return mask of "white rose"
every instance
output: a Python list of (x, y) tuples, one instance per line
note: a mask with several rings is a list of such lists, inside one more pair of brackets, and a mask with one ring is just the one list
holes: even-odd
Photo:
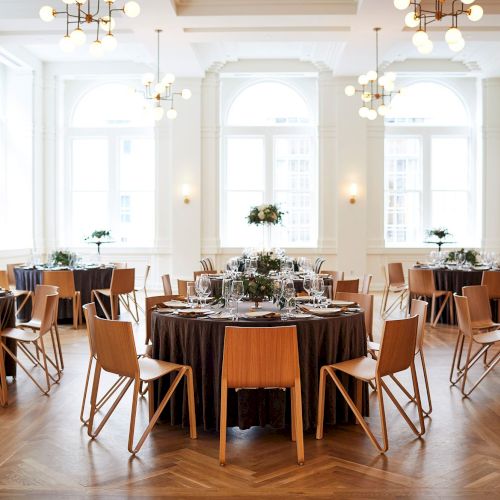
[(258, 216), (260, 220), (264, 220), (264, 212), (260, 211), (258, 214)]

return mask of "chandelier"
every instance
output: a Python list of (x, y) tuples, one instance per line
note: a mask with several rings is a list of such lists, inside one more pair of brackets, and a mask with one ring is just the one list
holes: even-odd
[[(95, 23), (96, 39), (90, 44), (90, 53), (98, 58), (104, 54), (104, 50), (112, 50), (118, 45), (113, 32), (115, 25), (115, 20), (113, 16), (116, 12), (122, 12), (127, 16), (131, 18), (137, 17), (140, 13), (140, 5), (134, 1), (126, 1), (122, 8), (114, 8), (115, 0), (74, 0), (63, 0), (66, 9), (59, 11), (50, 6), (43, 6), (39, 12), (40, 18), (46, 22), (51, 22), (59, 15), (66, 15), (66, 33), (59, 43), (61, 50), (68, 53), (85, 43), (91, 26)], [(108, 4), (102, 8), (101, 4)]]
[(385, 116), (388, 110), (389, 105), (393, 95), (401, 92), (395, 91), (395, 87), (394, 83), (396, 76), (394, 72), (388, 72), (381, 76), (378, 73), (378, 35), (381, 28), (374, 28), (376, 40), (376, 63), (375, 70), (371, 70), (359, 77), (358, 82), (362, 87), (357, 89), (352, 85), (345, 86), (345, 94), (350, 97), (359, 92), (363, 104), (359, 111), (359, 115), (363, 118), (367, 118), (374, 121), (378, 115)]
[(172, 120), (177, 117), (177, 112), (174, 108), (174, 100), (175, 96), (180, 96), (186, 100), (190, 99), (192, 94), (189, 89), (184, 89), (180, 92), (175, 92), (172, 85), (175, 81), (175, 76), (171, 73), (166, 73), (160, 80), (160, 39), (161, 29), (156, 29), (157, 37), (157, 68), (156, 83), (154, 73), (147, 73), (143, 75), (142, 82), (144, 86), (144, 90), (136, 91), (141, 93), (146, 100), (154, 101), (153, 114), (154, 119), (158, 121), (162, 119), (164, 115), (164, 110), (162, 106), (162, 102), (170, 103), (170, 106), (166, 113), (167, 117)]
[(451, 25), (446, 32), (445, 39), (450, 49), (455, 52), (461, 51), (465, 47), (465, 42), (458, 27), (458, 20), (459, 16), (466, 14), (470, 21), (477, 22), (483, 17), (483, 8), (478, 4), (471, 5), (476, 0), (452, 0), (448, 3), (452, 4), (445, 11), (445, 6), (446, 0), (434, 0), (434, 9), (422, 7), (420, 0), (394, 0), (394, 5), (397, 9), (404, 10), (411, 6), (413, 10), (407, 13), (405, 17), (405, 23), (408, 28), (419, 28), (414, 34), (412, 39), (413, 43), (422, 54), (427, 54), (433, 51), (433, 43), (429, 38), (427, 31), (427, 26), (436, 21), (440, 21), (446, 17), (450, 17)]

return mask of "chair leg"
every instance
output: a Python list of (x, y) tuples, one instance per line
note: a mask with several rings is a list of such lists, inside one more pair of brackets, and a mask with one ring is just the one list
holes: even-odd
[(455, 380), (453, 380), (453, 377), (455, 370), (459, 371), (459, 366), (461, 358), (464, 341), (465, 337), (461, 331), (459, 331), (456, 342), (453, 356), (452, 361), (449, 380), (452, 385), (454, 385), (458, 382), (458, 378)]
[(219, 455), (219, 462), (221, 466), (224, 466), (226, 461), (225, 459), (226, 455), (227, 423), (227, 381), (223, 377), (221, 385), (221, 396), (220, 417), (219, 434), (220, 432)]
[(106, 317), (106, 319), (110, 320), (111, 319), (116, 319), (111, 317), (112, 316), (114, 311), (113, 304), (113, 296), (110, 295), (111, 309), (111, 316), (102, 299), (99, 293), (92, 289), (91, 294), (91, 301), (93, 302), (97, 301), (98, 302)]
[(326, 372), (326, 367), (322, 367), (320, 371), (319, 390), (318, 400), (317, 419), (316, 435), (316, 439), (323, 439), (325, 402), (326, 380), (327, 370)]
[(149, 419), (150, 422), (154, 414), (154, 386), (152, 381), (147, 382), (148, 399)]
[[(436, 325), (442, 314), (446, 305), (448, 302), (450, 298), (450, 295), (446, 294), (442, 304), (432, 324), (433, 327), (436, 327)], [(434, 295), (433, 298), (433, 304), (435, 300), (435, 299)], [(452, 317), (452, 312), (451, 315)]]
[[(133, 392), (133, 397), (132, 401), (131, 414), (129, 434), (128, 447), (129, 452), (135, 455), (136, 451), (133, 448), (133, 443), (134, 437), (137, 406), (140, 384), (140, 380), (136, 379), (134, 383)], [(148, 385), (148, 392), (150, 391), (151, 381)], [(150, 411), (151, 413), (151, 401), (149, 404)], [(150, 423), (152, 419), (150, 414)]]
[(48, 367), (47, 362), (47, 358), (45, 350), (45, 348), (43, 340), (43, 336), (40, 336), (39, 341), (40, 339), (40, 343), (42, 355), (43, 364), (47, 386), (47, 394), (50, 390), (50, 381)]
[(291, 415), (291, 440), (296, 443), (296, 426), (295, 405), (295, 388), (291, 386), (290, 391)]
[(431, 320), (430, 322), (432, 327), (436, 326), (435, 325), (435, 320), (434, 322), (435, 317), (436, 299), (435, 295), (432, 296), (431, 309)]
[(3, 406), (7, 406), (8, 402), (8, 389), (6, 377), (5, 362), (5, 353), (3, 349), (3, 341), (4, 340), (0, 339), (0, 404)]
[(427, 399), (428, 405), (428, 410), (422, 410), (425, 415), (428, 416), (432, 413), (432, 402), (431, 398), (430, 387), (427, 373), (425, 359), (424, 355), (423, 350), (420, 350), (419, 352), (422, 368), (424, 379), (426, 390)]
[(294, 393), (295, 419), (296, 438), (297, 456), (297, 461), (298, 465), (303, 465), (305, 460), (304, 455), (303, 425), (302, 410), (301, 387), (300, 382), (300, 378), (296, 378), (295, 382)]
[(187, 393), (188, 397), (188, 406), (190, 426), (190, 439), (197, 439), (196, 419), (195, 400), (194, 390), (193, 371), (191, 367), (186, 368)]
[(81, 422), (85, 424), (87, 421), (84, 417), (84, 410), (87, 397), (88, 386), (93, 362), (94, 359), (92, 355), (89, 358), (88, 368), (85, 382), (83, 395), (81, 407), (80, 418)]

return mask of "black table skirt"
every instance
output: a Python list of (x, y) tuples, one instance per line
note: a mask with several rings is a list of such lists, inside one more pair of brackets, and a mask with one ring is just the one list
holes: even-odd
[[(15, 327), (16, 322), (15, 315), (15, 299), (13, 295), (7, 295), (9, 296), (0, 297), (0, 330), (2, 330)], [(9, 355), (5, 355), (5, 360), (6, 376), (16, 376), (16, 363)], [(16, 342), (12, 339), (6, 339), (6, 346), (16, 355), (17, 346)]]
[[(302, 391), (303, 419), (304, 431), (313, 430), (316, 425), (319, 383), (319, 375), (321, 366), (366, 355), (366, 340), (363, 313), (339, 317), (305, 319), (287, 322), (242, 320), (237, 323), (226, 320), (192, 319), (154, 313), (152, 319), (153, 358), (189, 365), (193, 368), (197, 421), (206, 430), (219, 429), (220, 387), (225, 327), (230, 325), (247, 326), (276, 326), (284, 324), (297, 324)], [(230, 390), (228, 397), (228, 426), (239, 426), (242, 430), (255, 425), (270, 425), (280, 428), (290, 424), (290, 391), (269, 390)], [(325, 409), (325, 424), (354, 422), (353, 416), (341, 395), (336, 397), (332, 382), (328, 380)], [(186, 391), (175, 392), (161, 417), (174, 425), (189, 426)], [(174, 377), (170, 375), (169, 380), (157, 382), (155, 393), (155, 406), (159, 404)], [(363, 413), (368, 414), (367, 387), (364, 383), (363, 400)], [(355, 381), (347, 376), (349, 393), (354, 399)]]
[[(74, 269), (75, 289), (81, 292), (81, 305), (91, 302), (91, 291), (94, 289), (106, 289), (110, 287), (113, 268), (105, 267), (106, 268), (83, 269)], [(43, 270), (15, 268), (16, 288), (20, 290), (29, 290), (34, 291), (37, 284), (41, 284)], [(58, 315), (58, 322), (71, 322), (73, 318), (72, 309), (72, 301), (67, 299), (61, 299), (59, 302)], [(26, 321), (30, 319), (31, 315), (31, 304), (27, 304), (17, 318), (22, 321)], [(96, 301), (97, 315), (104, 317), (104, 314), (98, 302)], [(109, 308), (109, 300), (104, 296), (105, 302)]]

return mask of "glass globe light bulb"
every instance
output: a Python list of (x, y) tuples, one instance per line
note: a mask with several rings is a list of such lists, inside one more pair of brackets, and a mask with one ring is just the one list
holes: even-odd
[(109, 32), (114, 30), (116, 26), (116, 22), (114, 18), (112, 17), (107, 16), (103, 16), (100, 20), (101, 27), (104, 31)]
[(74, 43), (68, 35), (66, 35), (60, 40), (59, 45), (60, 48), (63, 52), (68, 53), (72, 52), (75, 48), (75, 44)]
[(396, 73), (394, 72), (387, 72), (383, 75), (385, 76), (387, 80), (394, 82), (396, 79)]
[(91, 55), (97, 58), (102, 57), (104, 54), (104, 50), (102, 42), (99, 40), (94, 40), (96, 41), (92, 42), (89, 48), (89, 51)]
[(103, 48), (107, 50), (114, 50), (117, 46), (117, 42), (116, 37), (112, 34), (108, 34), (103, 37), (102, 42)]
[(169, 73), (165, 74), (162, 80), (162, 83), (166, 86), (170, 85), (175, 82), (175, 75), (172, 74), (172, 73)]
[(454, 43), (450, 43), (449, 46), (450, 50), (454, 51), (455, 52), (460, 52), (465, 46), (465, 41), (462, 37), (461, 39)]
[(372, 94), (368, 92), (366, 92), (362, 94), (361, 98), (363, 102), (370, 102), (372, 99)]
[(348, 96), (350, 97), (354, 95), (356, 91), (354, 86), (350, 85), (349, 85), (345, 87), (344, 91), (347, 97)]
[(372, 121), (376, 119), (378, 115), (377, 116), (377, 111), (374, 109), (370, 109), (368, 113), (367, 118)]
[(183, 89), (181, 92), (181, 97), (186, 100), (189, 100), (191, 98), (192, 94), (191, 90), (189, 89)]
[(405, 17), (405, 25), (410, 28), (414, 28), (420, 25), (420, 18), (415, 16), (415, 12), (408, 12)]
[(462, 0), (462, 3), (468, 5), (466, 4), (470, 4), (474, 2), (476, 0)]
[(124, 7), (124, 11), (125, 15), (131, 18), (135, 18), (136, 17), (140, 14), (140, 7), (138, 3), (134, 1), (129, 1), (125, 3)]
[(363, 106), (359, 109), (358, 113), (360, 117), (365, 118), (367, 117), (369, 110), (369, 108), (365, 106)]
[(387, 80), (384, 86), (384, 89), (389, 92), (392, 92), (394, 90), (395, 86), (394, 82), (389, 80), (388, 82)]
[(385, 75), (382, 75), (378, 80), (379, 85), (383, 87), (385, 87), (385, 86), (389, 80), (387, 78)]
[(414, 34), (412, 38), (412, 41), (415, 46), (418, 47), (426, 42), (429, 38), (426, 32), (422, 30), (417, 30)]
[(386, 115), (388, 110), (386, 106), (383, 104), (381, 104), (377, 109), (377, 111), (380, 116), (384, 116)]
[(484, 11), (482, 7), (478, 5), (472, 5), (468, 11), (467, 14), (469, 20), (475, 22), (480, 20), (483, 16)]
[(358, 79), (358, 83), (361, 85), (365, 85), (368, 84), (368, 79), (367, 75), (360, 75)]
[(44, 6), (40, 8), (39, 14), (40, 18), (45, 22), (50, 22), (54, 20), (55, 16), (54, 9), (50, 6)]
[(164, 93), (165, 91), (165, 86), (160, 82), (158, 83), (156, 83), (154, 87), (154, 92), (156, 95), (160, 95)]
[(159, 121), (163, 118), (164, 114), (164, 110), (161, 106), (157, 106), (153, 108), (153, 117), (155, 121)]
[(393, 2), (395, 7), (400, 10), (404, 10), (409, 7), (410, 3), (410, 0), (394, 0), (394, 2)]
[(86, 35), (82, 29), (78, 28), (71, 32), (70, 37), (73, 42), (76, 46), (80, 46), (84, 44), (86, 40)]
[(167, 112), (167, 118), (171, 120), (172, 120), (176, 119), (178, 114), (176, 110), (172, 108), (170, 108)]
[(433, 43), (431, 40), (427, 40), (426, 42), (418, 46), (417, 48), (419, 52), (420, 53), (424, 55), (431, 53), (433, 49)]
[(69, 5), (77, 3), (76, 2), (76, 0), (63, 0), (64, 3)]
[(462, 34), (458, 28), (453, 27), (449, 29), (448, 29), (445, 35), (445, 39), (448, 44), (456, 43), (457, 42), (462, 38)]
[(369, 70), (366, 75), (369, 81), (376, 81), (378, 76), (376, 71), (374, 70)]
[(152, 73), (145, 73), (142, 77), (142, 84), (146, 86), (151, 84), (154, 80), (154, 74)]
[(81, 5), (85, 4), (86, 0), (76, 0), (75, 4), (76, 3), (77, 3)]

